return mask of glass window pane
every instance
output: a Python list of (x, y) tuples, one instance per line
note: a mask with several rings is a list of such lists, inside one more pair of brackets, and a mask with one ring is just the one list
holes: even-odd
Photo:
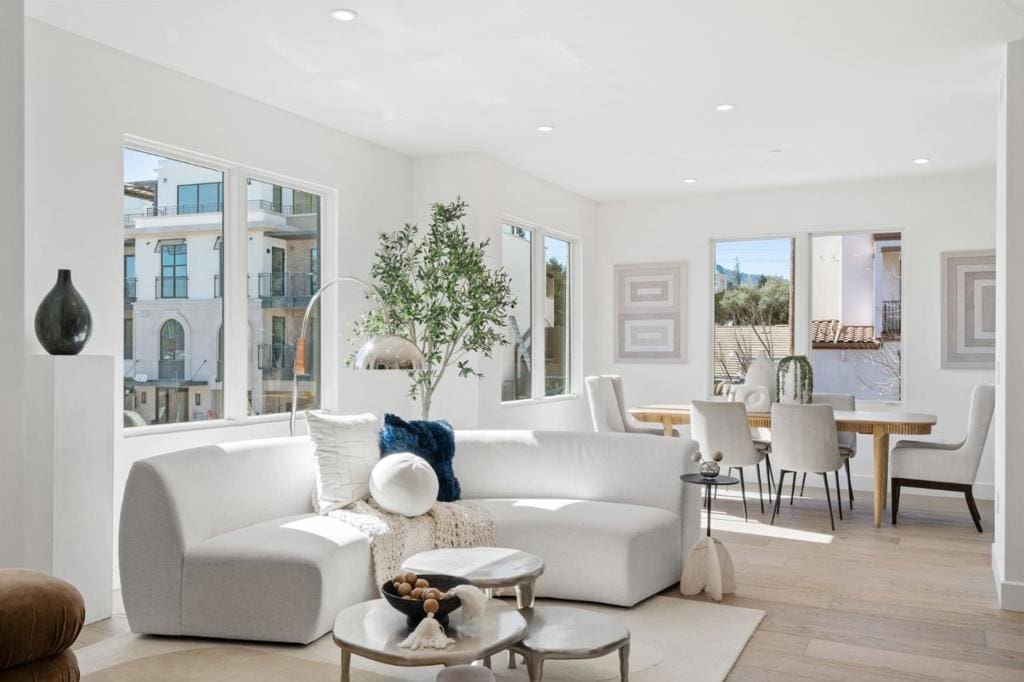
[(544, 319), (545, 323), (545, 379), (544, 386), (545, 396), (561, 395), (569, 392), (571, 387), (570, 368), (571, 364), (570, 351), (570, 242), (545, 235), (544, 239), (545, 285)]
[(502, 401), (509, 401), (531, 398), (532, 342), (532, 266), (532, 256), (531, 251), (532, 231), (512, 225), (503, 225), (502, 236), (502, 261), (504, 269), (510, 278), (511, 286), (516, 302), (509, 315), (507, 331), (508, 343), (502, 350)]
[(198, 185), (198, 213), (214, 213), (221, 211), (221, 183), (205, 183)]
[[(197, 212), (200, 185), (217, 188), (224, 179), (221, 172), (172, 159), (126, 148), (123, 155), (124, 249), (124, 423), (126, 428), (148, 424), (204, 420), (223, 417), (218, 335), (223, 319), (222, 300), (214, 295), (215, 275), (219, 273), (219, 252), (213, 246), (223, 235), (223, 219), (217, 212), (200, 225), (189, 223), (187, 234), (180, 213)], [(192, 207), (179, 212), (179, 206)]]
[[(250, 321), (255, 369), (249, 372), (249, 408), (251, 415), (290, 412), (292, 380), (298, 370), (298, 409), (314, 409), (320, 406), (319, 303), (313, 308), (304, 344), (298, 343), (304, 309), (319, 285), (320, 196), (251, 179), (247, 182), (249, 206), (268, 210), (249, 210), (248, 233), (248, 273), (250, 284)], [(300, 202), (302, 211), (295, 210), (296, 201)]]
[(812, 236), (812, 300), (811, 359), (814, 372), (814, 389), (816, 393), (841, 394), (869, 400), (900, 400), (902, 396), (901, 363), (901, 235), (897, 233), (867, 233)]
[(776, 361), (792, 353), (793, 344), (792, 319), (792, 292), (793, 240), (789, 238), (776, 238), (715, 242), (715, 267), (713, 275), (714, 309), (714, 366), (715, 394), (724, 393), (731, 384), (742, 383), (750, 362), (764, 353)]

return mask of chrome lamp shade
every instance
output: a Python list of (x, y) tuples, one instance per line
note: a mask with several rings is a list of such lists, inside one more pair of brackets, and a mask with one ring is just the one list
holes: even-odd
[(369, 370), (401, 370), (410, 371), (423, 369), (424, 359), (419, 349), (410, 341), (404, 337), (392, 335), (369, 338), (358, 352), (352, 365), (354, 369)]

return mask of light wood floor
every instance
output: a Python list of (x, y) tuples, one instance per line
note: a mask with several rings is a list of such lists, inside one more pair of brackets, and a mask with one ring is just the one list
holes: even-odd
[[(809, 490), (792, 508), (786, 503), (774, 528), (760, 512), (754, 495), (749, 499), (750, 523), (744, 523), (739, 498), (722, 493), (713, 505), (712, 533), (726, 544), (737, 567), (738, 592), (725, 598), (723, 603), (760, 609), (767, 614), (730, 675), (730, 680), (910, 680), (933, 679), (972, 680), (1024, 680), (1024, 614), (998, 610), (990, 566), (992, 504), (979, 501), (986, 533), (976, 533), (962, 499), (902, 494), (900, 525), (873, 528), (870, 493), (857, 493), (854, 511), (831, 534), (822, 490)], [(118, 604), (113, 618), (85, 627), (76, 647), (86, 646), (128, 630), (126, 620)], [(663, 593), (681, 598), (676, 587)]]
[[(917, 679), (984, 680), (1024, 680), (1024, 614), (998, 610), (991, 568), (992, 502), (979, 502), (985, 534), (976, 532), (962, 498), (902, 495), (899, 526), (890, 526), (887, 513), (882, 528), (873, 528), (871, 493), (857, 493), (852, 515), (844, 491), (845, 521), (836, 520), (836, 532), (831, 534), (823, 490), (808, 490), (806, 499), (798, 498), (792, 508), (785, 497), (780, 518), (770, 527), (770, 506), (762, 517), (754, 494), (748, 501), (751, 522), (744, 524), (740, 499), (721, 495), (713, 504), (712, 533), (726, 545), (736, 565), (738, 593), (726, 596), (722, 603), (761, 609), (767, 614), (734, 668), (730, 680), (913, 680)], [(680, 596), (674, 587), (663, 594)]]

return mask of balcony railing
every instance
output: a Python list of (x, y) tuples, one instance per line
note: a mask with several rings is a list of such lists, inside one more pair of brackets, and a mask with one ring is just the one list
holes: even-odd
[[(223, 276), (219, 274), (214, 274), (214, 298), (221, 298), (223, 295)], [(250, 278), (247, 274), (247, 281), (246, 288), (248, 297), (249, 284)]]
[(160, 299), (179, 299), (188, 298), (188, 276), (176, 276), (174, 277), (155, 277), (155, 298)]
[[(123, 214), (124, 225), (131, 228), (137, 219), (158, 216), (195, 215), (199, 214), (220, 213), (223, 209), (223, 202), (177, 205), (154, 207), (149, 207), (144, 210)], [(318, 210), (314, 205), (303, 203), (296, 205), (281, 205), (269, 200), (256, 199), (247, 201), (248, 210), (257, 210), (284, 215), (297, 215), (314, 213)]]
[(258, 273), (258, 294), (259, 298), (291, 297), (309, 297), (316, 291), (317, 277), (314, 273), (278, 272), (280, 273)]
[(131, 277), (126, 277), (124, 280), (124, 298), (126, 302), (134, 302), (137, 298), (137, 278)]
[(883, 301), (882, 314), (882, 334), (890, 336), (899, 336), (901, 333), (901, 300), (891, 300), (887, 301)]
[[(276, 344), (271, 343), (257, 345), (257, 366), (263, 373), (264, 378), (270, 379), (291, 380), (294, 376), (296, 350), (294, 344)], [(312, 376), (315, 372), (316, 353), (312, 353), (310, 346), (307, 342), (307, 358), (305, 374), (298, 375), (301, 377)]]

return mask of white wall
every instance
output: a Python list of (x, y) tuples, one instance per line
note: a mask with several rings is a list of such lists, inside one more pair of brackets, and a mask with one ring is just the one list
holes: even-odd
[[(9, 321), (27, 318), (23, 293), (25, 269), (24, 248), (24, 35), (24, 3), (20, 0), (0, 1), (0, 104), (0, 203), (3, 213), (0, 229), (4, 246), (0, 253), (0, 318)], [(20, 565), (22, 561), (22, 503), (21, 490), (24, 425), (23, 399), (25, 382), (23, 364), (13, 360), (24, 355), (24, 337), (17, 333), (0, 334), (0, 356), (11, 361), (0, 396), (0, 433), (4, 436), (0, 449), (0, 537), (0, 566)], [(31, 323), (25, 333), (32, 334)]]
[[(712, 238), (843, 231), (903, 232), (903, 328), (905, 407), (938, 415), (938, 424), (932, 437), (949, 441), (964, 437), (970, 393), (976, 383), (993, 381), (993, 371), (940, 370), (939, 268), (941, 251), (995, 248), (995, 177), (990, 169), (970, 173), (915, 179), (893, 179), (696, 196), (666, 200), (610, 203), (599, 206), (593, 299), (611, 301), (613, 264), (679, 259), (690, 262), (687, 365), (613, 364), (612, 332), (614, 323), (611, 306), (595, 305), (592, 311), (590, 333), (598, 344), (595, 368), (624, 375), (627, 402), (632, 405), (657, 402), (685, 402), (709, 395), (710, 356), (708, 326), (711, 299), (710, 244)], [(864, 436), (853, 464), (856, 487), (870, 489), (872, 443)], [(992, 496), (993, 467), (990, 442), (978, 476), (977, 495)], [(805, 239), (796, 243), (809, 253), (797, 255), (797, 269), (808, 266), (810, 248)], [(798, 299), (810, 308), (810, 297), (797, 291)]]
[(580, 240), (573, 279), (574, 306), (584, 314), (575, 316), (576, 335), (581, 341), (573, 365), (576, 394), (571, 398), (503, 406), (500, 401), (502, 369), (500, 351), (489, 359), (478, 359), (478, 366), (485, 376), (481, 380), (446, 378), (439, 389), (433, 414), (451, 419), (456, 426), (491, 428), (581, 429), (590, 430), (590, 418), (582, 382), (583, 373), (590, 373), (590, 359), (595, 356), (594, 335), (589, 333), (590, 326), (580, 327), (579, 323), (587, 319), (595, 301), (591, 296), (594, 282), (593, 251), (597, 204), (573, 193), (537, 179), (522, 171), (479, 154), (457, 154), (419, 158), (414, 161), (415, 184), (412, 216), (422, 225), (428, 224), (430, 203), (452, 201), (460, 194), (468, 203), (467, 229), (478, 239), (491, 239), (490, 259), (493, 265), (500, 266), (501, 225), (511, 217), (527, 228), (534, 224), (574, 236)]
[(1020, 266), (1024, 253), (1024, 88), (1024, 40), (1007, 45), (999, 109), (997, 160), (997, 285), (996, 380), (995, 453), (996, 467), (995, 541), (992, 548), (992, 560), (997, 592), (1002, 607), (1024, 611), (1024, 499), (1020, 492), (1024, 484), (1024, 459), (1020, 455), (1024, 436), (1024, 421), (1020, 417), (1024, 407), (1024, 356), (1020, 351), (1024, 343), (1024, 308), (1016, 298), (1024, 289), (1024, 273)]

